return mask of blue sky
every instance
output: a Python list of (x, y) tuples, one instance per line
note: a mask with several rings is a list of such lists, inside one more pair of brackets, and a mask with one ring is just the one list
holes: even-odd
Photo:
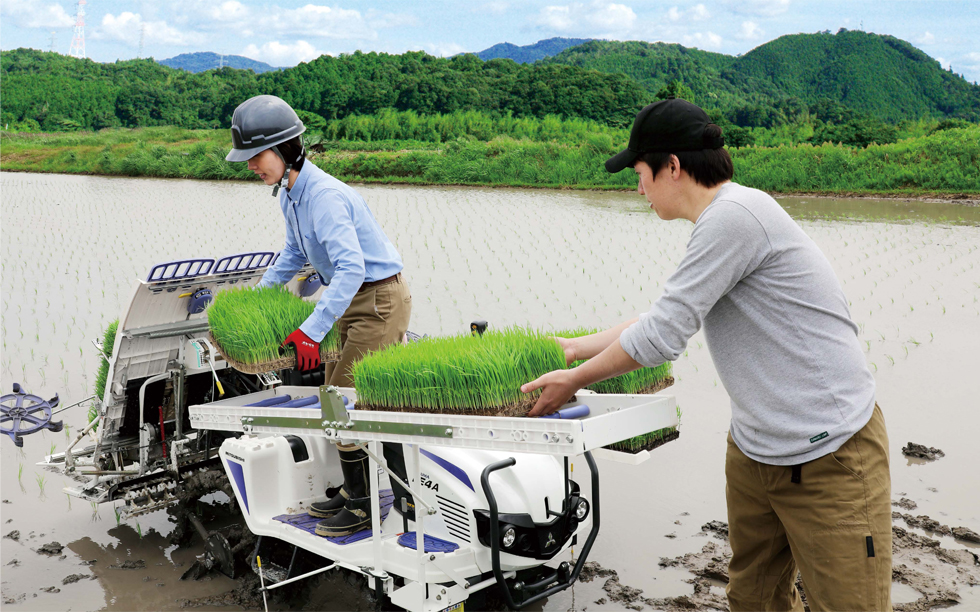
[[(468, 51), (479, 51), (502, 41), (522, 45), (555, 36), (670, 42), (735, 55), (785, 34), (847, 28), (892, 35), (907, 40), (972, 82), (980, 81), (980, 0), (668, 0), (659, 3), (646, 0), (498, 0), (455, 2), (443, 0), (389, 2), (366, 0), (317, 1), (201, 0), (88, 0), (85, 31), (87, 57), (103, 62), (137, 57), (142, 34), (145, 57), (166, 58), (185, 52), (208, 51), (245, 56), (286, 67), (325, 54), (349, 53), (356, 50), (398, 53), (415, 49), (442, 56)], [(0, 0), (0, 45), (4, 49), (26, 47), (50, 50), (53, 32), (55, 51), (68, 53), (76, 7), (74, 0)]]

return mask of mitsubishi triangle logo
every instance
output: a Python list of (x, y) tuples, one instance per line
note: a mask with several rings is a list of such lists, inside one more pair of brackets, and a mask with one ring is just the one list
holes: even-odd
[(547, 542), (546, 540), (545, 548), (548, 548), (556, 544), (556, 540), (555, 540), (553, 535), (552, 532), (548, 532)]

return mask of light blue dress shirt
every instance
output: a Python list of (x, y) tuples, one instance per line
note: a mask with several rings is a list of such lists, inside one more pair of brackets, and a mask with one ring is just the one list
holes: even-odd
[(267, 270), (258, 287), (287, 283), (307, 261), (318, 271), (323, 284), (327, 285), (313, 313), (299, 328), (314, 341), (320, 342), (345, 311), (364, 282), (385, 279), (403, 270), (403, 262), (363, 199), (354, 189), (315, 166), (312, 162), (306, 161), (291, 189), (281, 191), (280, 204), (286, 223), (286, 240), (277, 262)]

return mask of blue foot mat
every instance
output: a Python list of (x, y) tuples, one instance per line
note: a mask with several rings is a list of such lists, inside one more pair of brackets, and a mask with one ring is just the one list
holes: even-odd
[[(458, 544), (451, 542), (429, 535), (424, 535), (424, 552), (429, 553), (446, 553), (453, 552), (459, 548)], [(415, 550), (417, 549), (417, 537), (416, 532), (406, 532), (399, 536), (398, 542), (401, 546)]]
[[(274, 517), (274, 520), (284, 523), (311, 534), (315, 535), (315, 530), (317, 523), (324, 519), (310, 516), (307, 512), (302, 514), (285, 514)], [(367, 529), (345, 536), (323, 538), (333, 543), (343, 545), (359, 542), (372, 536), (373, 530)], [(380, 490), (380, 499), (381, 519), (383, 522), (393, 505), (393, 494), (391, 489)], [(428, 541), (425, 546), (428, 547)]]

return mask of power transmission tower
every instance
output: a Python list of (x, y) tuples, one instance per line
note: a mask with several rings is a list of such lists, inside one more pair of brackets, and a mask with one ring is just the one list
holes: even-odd
[(142, 59), (143, 55), (144, 46), (145, 38), (145, 23), (141, 23), (140, 32), (140, 36), (138, 52), (138, 59)]
[(73, 31), (73, 37), (69, 52), (70, 56), (82, 59), (86, 57), (84, 30), (84, 21), (86, 0), (77, 0), (76, 9), (76, 22)]
[(224, 54), (219, 54), (218, 68), (219, 70), (223, 68), (224, 66)]
[(56, 42), (57, 38), (57, 34), (56, 31), (51, 31), (50, 34), (50, 44), (49, 51), (51, 52), (55, 52)]

